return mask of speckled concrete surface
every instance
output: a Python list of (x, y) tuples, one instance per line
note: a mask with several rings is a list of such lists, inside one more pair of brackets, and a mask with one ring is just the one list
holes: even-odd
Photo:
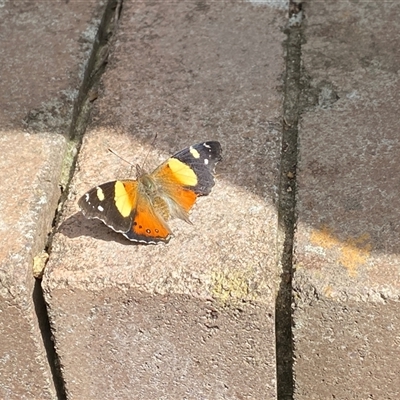
[[(398, 153), (399, 55), (398, 45), (400, 8), (397, 2), (311, 1), (289, 6), (286, 1), (213, 2), (123, 2), (121, 20), (115, 37), (110, 40), (110, 59), (99, 86), (91, 95), (94, 106), (63, 215), (53, 245), (43, 284), (52, 330), (46, 327), (42, 294), (32, 275), (32, 264), (41, 259), (60, 193), (59, 182), (66, 141), (62, 134), (70, 131), (73, 106), (104, 7), (102, 1), (30, 2), (0, 1), (1, 35), (0, 63), (2, 70), (0, 160), (0, 398), (63, 398), (53, 385), (56, 363), (45, 349), (53, 335), (68, 398), (177, 398), (276, 399), (274, 319), (282, 248), (277, 216), (282, 121), (296, 131), (296, 107), (300, 110), (298, 171), (290, 170), (290, 179), (297, 181), (297, 194), (293, 289), (294, 399), (399, 399), (398, 355), (399, 239)], [(106, 150), (109, 146), (126, 159), (151, 170), (171, 154), (187, 146), (210, 138), (221, 141), (224, 160), (217, 165), (216, 184), (209, 196), (199, 199), (191, 214), (192, 226), (176, 219), (171, 224), (175, 236), (168, 245), (146, 246), (132, 244), (99, 222), (86, 220), (78, 211), (77, 199), (91, 187), (109, 180), (133, 176), (131, 167)], [(302, 25), (302, 36), (291, 54), (301, 55), (302, 70), (293, 71), (290, 56), (285, 64), (285, 40), (287, 9), (299, 11), (290, 22)], [(300, 88), (288, 88), (296, 79), (285, 85), (285, 68), (300, 76)], [(289, 108), (283, 111), (283, 92)], [(291, 388), (280, 388), (280, 393), (290, 393)]]
[(400, 199), (398, 194), (399, 168), (398, 155), (400, 151), (398, 110), (400, 101), (399, 88), (400, 53), (398, 47), (400, 5), (394, 1), (384, 3), (335, 1), (335, 2), (305, 2), (305, 44), (302, 50), (304, 69), (303, 112), (299, 132), (298, 201), (297, 205), (298, 221), (295, 246), (294, 321), (296, 399), (338, 398), (343, 399), (398, 398), (400, 394), (400, 380), (395, 372), (399, 366), (398, 331), (400, 327), (400, 320), (398, 316), (400, 279), (399, 234)]
[(0, 93), (0, 180), (1, 184), (0, 211), (0, 399), (48, 399), (55, 398), (56, 392), (44, 344), (43, 321), (39, 304), (43, 303), (32, 273), (33, 259), (44, 249), (60, 195), (59, 183), (66, 143), (62, 133), (66, 133), (71, 122), (73, 101), (78, 89), (85, 59), (92, 45), (88, 37), (91, 29), (96, 32), (92, 19), (98, 4), (77, 2), (67, 4), (51, 2), (3, 1), (0, 7), (1, 28), (0, 33), (2, 45), (0, 51), (1, 81), (2, 89)]
[[(124, 2), (119, 28), (102, 83), (92, 120), (85, 137), (72, 187), (73, 192), (54, 243), (51, 257), (43, 283), (67, 391), (72, 398), (257, 398), (272, 399), (276, 397), (274, 318), (275, 297), (278, 281), (277, 213), (275, 205), (279, 173), (282, 97), (280, 89), (284, 69), (283, 28), (286, 21), (284, 10), (265, 4), (214, 2), (148, 3)], [(78, 211), (76, 200), (90, 188), (106, 181), (129, 176), (131, 168), (106, 150), (109, 146), (126, 159), (153, 168), (175, 151), (206, 139), (219, 139), (223, 148), (223, 161), (217, 165), (217, 182), (210, 196), (199, 199), (191, 214), (193, 226), (177, 220), (171, 223), (175, 236), (168, 245), (135, 245), (97, 221), (86, 220)], [(149, 146), (158, 133), (154, 146)]]

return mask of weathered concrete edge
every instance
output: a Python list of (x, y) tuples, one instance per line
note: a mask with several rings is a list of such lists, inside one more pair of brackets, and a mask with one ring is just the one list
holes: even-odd
[[(68, 157), (65, 159), (61, 184), (64, 188), (63, 195), (59, 201), (63, 204), (67, 198), (69, 190), (69, 185), (75, 171), (76, 164), (84, 133), (89, 120), (92, 103), (97, 97), (97, 87), (101, 76), (106, 66), (109, 52), (109, 48), (112, 42), (114, 32), (117, 26), (122, 6), (122, 0), (108, 0), (103, 13), (87, 64), (77, 98), (74, 104), (72, 119), (68, 134), (69, 142)], [(57, 226), (59, 216), (62, 212), (62, 208), (56, 216), (55, 226)]]
[(67, 137), (67, 148), (63, 160), (62, 169), (58, 183), (63, 190), (58, 200), (58, 206), (54, 212), (52, 230), (48, 236), (47, 243), (38, 250), (38, 252), (43, 249), (50, 256), (53, 237), (59, 224), (60, 216), (62, 215), (64, 204), (68, 197), (70, 187), (69, 187), (76, 168), (76, 164), (84, 133), (90, 117), (91, 106), (96, 97), (98, 82), (107, 63), (109, 48), (112, 41), (114, 31), (117, 25), (122, 5), (122, 0), (108, 0), (96, 35), (90, 55), (87, 61), (83, 79), (80, 86), (78, 95), (74, 102), (72, 118)]
[[(70, 181), (73, 175), (83, 135), (90, 116), (91, 104), (96, 86), (107, 62), (108, 47), (120, 15), (122, 0), (109, 0), (105, 8), (86, 66), (83, 79), (73, 108), (72, 119), (69, 130), (60, 169), (54, 179), (63, 190), (61, 194), (55, 190), (51, 207), (45, 215), (46, 223), (41, 225), (46, 227), (46, 235), (41, 236), (47, 239), (34, 244), (34, 254), (41, 254), (50, 255), (53, 237), (63, 208), (64, 203), (68, 196)], [(66, 399), (66, 395), (62, 373), (52, 337), (51, 325), (40, 279), (35, 282), (33, 298), (38, 323), (57, 394), (59, 400)]]

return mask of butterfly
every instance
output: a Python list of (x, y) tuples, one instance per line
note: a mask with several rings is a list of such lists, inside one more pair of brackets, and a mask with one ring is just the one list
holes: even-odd
[(104, 183), (90, 190), (79, 199), (78, 204), (83, 214), (88, 218), (99, 219), (115, 231), (121, 233), (131, 241), (148, 244), (167, 243), (173, 235), (167, 223), (170, 218), (178, 218), (190, 223), (189, 212), (199, 196), (208, 195), (215, 183), (213, 174), (216, 164), (222, 160), (222, 149), (219, 141), (207, 141), (189, 147), (173, 155), (151, 173), (146, 173), (141, 166), (136, 165), (137, 175), (137, 180), (120, 180)]

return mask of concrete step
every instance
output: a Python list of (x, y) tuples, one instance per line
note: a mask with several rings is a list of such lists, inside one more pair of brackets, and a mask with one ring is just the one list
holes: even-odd
[(85, 64), (88, 59), (98, 27), (98, 19), (104, 8), (97, 2), (56, 2), (4, 1), (0, 7), (0, 33), (2, 40), (0, 63), (2, 89), (0, 93), (0, 180), (1, 184), (0, 213), (0, 399), (53, 399), (62, 392), (60, 380), (55, 367), (56, 358), (51, 340), (47, 316), (40, 283), (33, 278), (33, 267), (43, 266), (46, 259), (45, 249), (60, 196), (60, 183), (67, 146), (67, 136), (73, 117), (74, 104), (80, 87)]
[[(0, 6), (2, 49), (1, 135), (0, 267), (0, 398), (157, 399), (362, 399), (399, 398), (397, 318), (399, 277), (397, 179), (399, 79), (398, 22), (400, 7), (396, 2), (292, 2), (278, 1), (186, 2), (72, 1), (61, 2), (4, 2)], [(221, 142), (224, 159), (216, 167), (216, 184), (209, 195), (199, 198), (190, 215), (191, 225), (179, 220), (170, 221), (174, 236), (167, 244), (149, 245), (135, 244), (97, 220), (87, 220), (80, 212), (76, 201), (89, 189), (108, 181), (136, 178), (134, 168), (107, 150), (111, 148), (122, 157), (150, 172), (178, 150), (210, 139)], [(50, 257), (41, 283), (40, 273), (49, 253)], [(52, 221), (56, 215), (57, 229), (52, 234)], [(71, 166), (75, 168), (71, 183), (68, 179)], [(61, 213), (57, 202), (66, 200)]]
[(297, 206), (298, 221), (295, 240), (294, 311), (294, 331), (296, 391), (295, 399), (320, 399), (324, 398), (351, 399), (379, 399), (400, 398), (400, 379), (397, 373), (399, 362), (399, 339), (396, 333), (400, 327), (400, 320), (398, 316), (400, 279), (399, 234), (400, 199), (397, 193), (400, 144), (399, 137), (400, 124), (398, 114), (400, 98), (399, 89), (400, 52), (398, 48), (400, 4), (396, 2), (315, 2), (304, 5), (306, 17), (304, 31), (306, 42), (302, 48), (303, 72), (302, 112), (299, 133), (298, 195)]
[[(274, 311), (278, 280), (277, 211), (276, 207), (281, 139), (281, 115), (283, 96), (280, 86), (284, 69), (283, 28), (286, 22), (286, 11), (266, 4), (214, 2), (141, 3), (125, 2), (106, 71), (103, 75), (91, 122), (86, 132), (70, 196), (59, 231), (54, 238), (52, 252), (43, 283), (67, 391), (72, 398), (172, 398), (276, 398)], [(210, 195), (199, 199), (191, 214), (192, 226), (176, 219), (170, 223), (175, 235), (167, 245), (144, 245), (132, 243), (100, 222), (85, 219), (78, 209), (77, 200), (90, 188), (111, 180), (133, 177), (130, 166), (108, 151), (109, 146), (124, 158), (152, 170), (171, 154), (187, 146), (210, 139), (220, 140), (223, 150), (223, 161), (217, 165), (217, 182)]]

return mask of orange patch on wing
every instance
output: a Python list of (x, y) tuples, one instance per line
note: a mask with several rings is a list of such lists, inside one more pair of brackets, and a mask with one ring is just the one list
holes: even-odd
[(141, 204), (138, 204), (135, 216), (133, 222), (132, 227), (132, 231), (139, 235), (149, 238), (155, 238), (164, 239), (168, 237), (171, 232), (166, 224), (150, 209), (148, 205), (141, 202)]
[(173, 192), (174, 193), (169, 193), (169, 196), (177, 203), (188, 212), (192, 207), (196, 201), (197, 197), (198, 197), (196, 193), (190, 190), (182, 188), (178, 188), (178, 189)]

